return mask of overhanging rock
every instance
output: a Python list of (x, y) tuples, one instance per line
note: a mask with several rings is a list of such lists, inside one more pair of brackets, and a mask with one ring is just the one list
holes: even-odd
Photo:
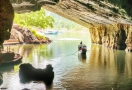
[[(128, 24), (132, 24), (131, 18), (130, 16), (132, 15), (131, 13), (127, 13), (130, 12), (132, 12), (132, 10), (126, 10), (128, 9), (126, 8), (120, 8), (112, 4), (112, 1), (113, 0), (109, 0), (109, 2), (108, 2), (101, 0), (10, 0), (14, 8), (15, 12), (20, 13), (28, 12), (33, 11), (40, 10), (41, 6), (42, 7), (61, 16), (71, 20), (84, 26), (87, 27), (102, 25), (112, 25), (117, 23)], [(125, 6), (127, 7), (127, 4), (131, 3), (127, 1), (130, 1), (128, 0), (126, 1), (122, 0), (120, 1), (125, 3), (125, 5), (123, 4)], [(121, 5), (117, 5), (121, 7), (123, 5), (121, 3)], [(129, 5), (129, 8), (132, 7), (132, 6)], [(109, 3), (110, 1), (111, 3)]]
[(102, 44), (108, 47), (115, 49), (124, 49), (128, 50), (128, 51), (132, 49), (132, 43), (130, 42), (132, 38), (131, 36), (132, 14), (132, 4), (131, 6), (132, 1), (130, 0), (120, 0), (120, 3), (119, 0), (10, 0), (14, 8), (15, 12), (20, 13), (28, 12), (33, 11), (40, 10), (41, 7), (45, 8), (45, 9), (55, 13), (59, 15), (75, 22), (79, 24), (88, 28), (89, 28), (91, 35), (92, 42)]

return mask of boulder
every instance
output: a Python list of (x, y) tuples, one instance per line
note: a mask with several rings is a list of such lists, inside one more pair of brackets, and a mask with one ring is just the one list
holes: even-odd
[(52, 84), (54, 77), (53, 67), (49, 64), (47, 65), (45, 69), (43, 69), (37, 68), (37, 69), (32, 66), (32, 65), (28, 63), (23, 63), (25, 64), (21, 64), (19, 68), (20, 68), (19, 72), (20, 82), (24, 83), (32, 81), (42, 81), (48, 86)]
[(4, 41), (4, 40), (8, 40), (10, 37), (10, 32), (12, 27), (14, 16), (14, 10), (10, 2), (10, 0), (0, 0), (0, 46), (2, 46)]
[(49, 43), (53, 41), (51, 40), (47, 37), (46, 36), (46, 40), (43, 40), (39, 39), (33, 35), (34, 34), (30, 31), (31, 30), (26, 27), (24, 27), (24, 28), (14, 23), (12, 27), (10, 38), (9, 40), (5, 40), (4, 45), (7, 44), (23, 44), (21, 43), (30, 44), (34, 44)]

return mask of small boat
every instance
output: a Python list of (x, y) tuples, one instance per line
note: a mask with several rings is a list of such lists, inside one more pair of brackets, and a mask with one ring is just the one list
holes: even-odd
[(84, 55), (86, 55), (87, 49), (86, 45), (84, 43), (83, 45), (81, 41), (80, 44), (78, 46), (78, 53)]
[(4, 73), (5, 72), (14, 70), (14, 66), (16, 65), (20, 65), (18, 64), (22, 63), (22, 56), (18, 56), (18, 57), (13, 59), (7, 60), (2, 60), (2, 62), (0, 64), (0, 73)]
[(55, 35), (59, 33), (59, 31), (53, 30), (47, 30), (49, 31), (44, 31), (44, 34)]
[(18, 64), (22, 63), (22, 58), (23, 58), (20, 54), (12, 52), (1, 52), (0, 55), (0, 73), (6, 72), (9, 71), (14, 70), (14, 65), (18, 65)]
[(2, 52), (4, 53), (0, 53), (0, 64), (5, 64), (14, 63), (21, 62), (22, 57), (23, 58), (20, 54), (12, 52)]

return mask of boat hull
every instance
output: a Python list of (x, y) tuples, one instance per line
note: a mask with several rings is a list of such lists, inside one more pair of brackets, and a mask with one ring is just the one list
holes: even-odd
[(0, 64), (4, 64), (11, 63), (20, 62), (22, 59), (23, 58), (20, 54), (12, 52), (4, 52), (0, 54)]
[(45, 31), (44, 34), (53, 35), (59, 34), (58, 33), (58, 31)]

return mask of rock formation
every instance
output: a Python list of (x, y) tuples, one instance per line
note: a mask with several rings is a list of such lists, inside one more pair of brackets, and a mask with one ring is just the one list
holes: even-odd
[(9, 0), (0, 0), (0, 46), (2, 46), (5, 39), (6, 40), (10, 38), (10, 32), (11, 30), (14, 17), (14, 11), (12, 6)]
[(23, 28), (20, 26), (16, 24), (13, 24), (12, 28), (11, 33), (10, 39), (14, 39), (13, 38), (17, 40), (19, 42), (17, 43), (23, 44), (21, 43), (32, 44), (36, 44), (45, 43), (49, 43), (52, 41), (50, 39), (46, 37), (46, 40), (40, 40), (32, 34), (32, 33), (29, 29), (25, 27)]
[(130, 0), (10, 0), (14, 8), (15, 12), (20, 13), (28, 12), (33, 11), (40, 10), (40, 7), (42, 7), (61, 16), (73, 21), (86, 27), (89, 28), (91, 35), (92, 42), (104, 45), (110, 48), (117, 49), (126, 49), (126, 51), (131, 51), (131, 40), (132, 18), (132, 1)]
[(42, 81), (48, 86), (50, 86), (52, 84), (54, 77), (54, 73), (53, 68), (51, 64), (46, 65), (46, 68), (45, 69), (35, 68), (30, 64), (29, 63), (26, 63), (22, 64), (18, 67), (20, 68), (19, 72), (20, 82), (25, 83), (32, 81)]
[(127, 47), (126, 40), (127, 38), (128, 40), (128, 34), (132, 27), (130, 25), (124, 24), (117, 24), (113, 25), (105, 25), (101, 26), (101, 25), (97, 27), (90, 28), (91, 38), (94, 44), (95, 43), (101, 44), (112, 49), (116, 49), (123, 50)]

